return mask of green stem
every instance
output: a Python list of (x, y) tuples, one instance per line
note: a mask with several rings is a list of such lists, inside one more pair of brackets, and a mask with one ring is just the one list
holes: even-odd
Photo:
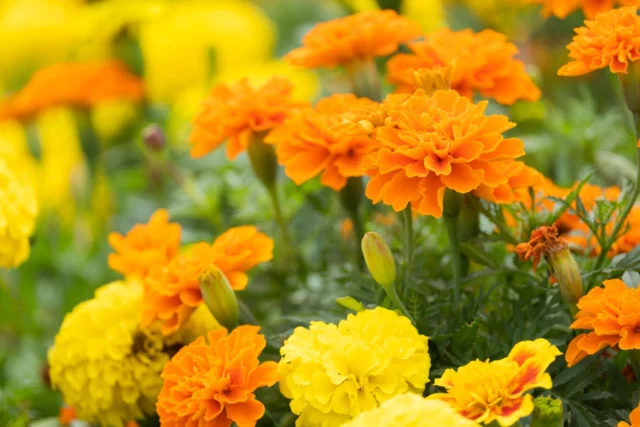
[(413, 219), (411, 205), (408, 205), (403, 212), (404, 226), (405, 238), (404, 236), (405, 252), (405, 264), (404, 280), (405, 288), (408, 287), (413, 268), (414, 247)]
[(396, 289), (394, 284), (393, 284), (385, 289), (387, 295), (396, 309), (400, 310), (403, 315), (415, 323), (414, 320), (404, 305), (399, 296)]
[(459, 307), (460, 296), (461, 278), (462, 268), (460, 246), (457, 223), (457, 216), (445, 216), (444, 219), (447, 230), (451, 251), (454, 283), (454, 307)]
[(242, 300), (238, 299), (239, 317), (240, 318), (239, 323), (242, 325), (248, 324), (251, 325), (259, 325), (258, 321), (249, 308)]
[(275, 184), (266, 186), (266, 187), (271, 199), (274, 211), (275, 218), (280, 228), (281, 233), (283, 241), (286, 246), (288, 250), (292, 248), (291, 244), (291, 240), (288, 229), (287, 223), (283, 214), (282, 211), (277, 189)]
[[(617, 239), (620, 232), (629, 214), (633, 208), (637, 199), (640, 194), (640, 147), (636, 147), (636, 180), (633, 185), (633, 189), (630, 200), (628, 202), (623, 212), (617, 220), (611, 235), (609, 237), (605, 246), (601, 248), (601, 252), (593, 269), (596, 270), (600, 269), (604, 263), (611, 247)], [(638, 114), (634, 114), (635, 132), (636, 138), (640, 138), (640, 117)]]
[(629, 350), (629, 361), (633, 369), (636, 376), (636, 378), (640, 378), (640, 350)]
[[(360, 248), (359, 244), (362, 240), (364, 236), (364, 228), (362, 218), (358, 208), (349, 210), (349, 214), (353, 224), (357, 243), (356, 247), (359, 249)], [(360, 270), (364, 269), (365, 265), (363, 256), (360, 250), (356, 250), (356, 261), (357, 265)]]
[(343, 207), (349, 215), (353, 225), (357, 241), (356, 242), (356, 249), (355, 253), (357, 266), (361, 271), (365, 267), (363, 255), (360, 249), (360, 244), (364, 235), (364, 226), (360, 212), (360, 207), (364, 190), (364, 186), (362, 177), (349, 177), (345, 186), (339, 191), (339, 199)]

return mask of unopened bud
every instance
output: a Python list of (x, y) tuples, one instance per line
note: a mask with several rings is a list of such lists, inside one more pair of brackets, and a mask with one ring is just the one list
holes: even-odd
[(635, 115), (640, 114), (640, 64), (633, 62), (629, 66), (627, 72), (618, 74), (622, 88), (622, 90), (628, 109)]
[(146, 126), (142, 133), (142, 137), (145, 145), (148, 150), (152, 151), (159, 151), (163, 149), (166, 143), (165, 136), (161, 128), (156, 124), (153, 124)]
[(534, 399), (535, 408), (532, 416), (531, 427), (561, 427), (564, 425), (563, 414), (563, 405), (561, 400), (545, 396), (541, 396)]
[(236, 327), (239, 322), (239, 311), (238, 302), (235, 294), (228, 281), (220, 269), (214, 265), (209, 265), (199, 277), (200, 288), (204, 300), (211, 313), (219, 323), (230, 330)]
[(583, 295), (583, 288), (581, 271), (568, 246), (566, 244), (558, 248), (551, 248), (546, 255), (546, 260), (551, 266), (553, 274), (557, 280), (563, 298), (567, 304), (571, 307), (575, 306), (579, 300)]
[(370, 272), (375, 281), (387, 290), (393, 286), (396, 276), (396, 267), (394, 258), (391, 251), (381, 235), (375, 232), (367, 232), (362, 239), (361, 246), (365, 261)]
[(247, 148), (247, 150), (252, 168), (257, 178), (268, 188), (274, 187), (277, 173), (277, 158), (275, 152), (274, 146), (264, 142), (264, 134), (257, 134), (252, 136)]

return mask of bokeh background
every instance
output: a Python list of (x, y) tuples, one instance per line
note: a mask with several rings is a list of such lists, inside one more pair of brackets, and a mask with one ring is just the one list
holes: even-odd
[[(0, 101), (23, 87), (37, 69), (60, 62), (120, 59), (145, 82), (144, 102), (113, 101), (99, 104), (82, 113), (63, 106), (44, 110), (29, 120), (0, 119), (0, 152), (31, 180), (37, 190), (40, 212), (30, 259), (15, 271), (0, 271), (0, 426), (23, 426), (33, 420), (56, 416), (63, 401), (47, 385), (46, 353), (65, 314), (79, 302), (90, 298), (96, 288), (118, 277), (107, 267), (108, 241), (108, 231), (127, 231), (134, 223), (146, 221), (155, 208), (166, 207), (183, 226), (183, 243), (212, 239), (229, 226), (252, 223), (276, 236), (268, 196), (253, 177), (246, 154), (229, 163), (222, 149), (197, 161), (188, 156), (189, 125), (207, 91), (217, 82), (230, 82), (246, 77), (259, 83), (274, 75), (288, 76), (296, 85), (296, 97), (311, 101), (329, 93), (350, 91), (349, 83), (341, 69), (315, 73), (282, 63), (281, 56), (298, 45), (303, 34), (316, 23), (353, 12), (378, 7), (395, 8), (421, 23), (426, 32), (445, 25), (454, 28), (493, 29), (505, 33), (521, 50), (520, 56), (544, 94), (541, 102), (523, 102), (506, 109), (493, 105), (492, 109), (509, 115), (519, 126), (514, 132), (526, 142), (527, 162), (565, 187), (595, 168), (600, 184), (620, 184), (625, 178), (634, 179), (635, 167), (629, 160), (635, 147), (629, 145), (616, 83), (607, 73), (596, 73), (579, 80), (556, 77), (556, 71), (567, 59), (565, 46), (584, 17), (578, 12), (563, 20), (541, 18), (539, 8), (510, 0), (340, 0), (117, 0), (95, 1), (67, 0), (0, 0)], [(348, 261), (356, 245), (335, 197), (315, 180), (299, 187), (282, 178), (285, 212), (291, 218), (292, 232), (308, 263), (307, 270), (294, 277), (283, 274), (276, 261), (260, 271), (246, 298), (259, 320), (273, 329), (322, 309), (329, 313), (353, 271)], [(420, 220), (422, 260), (427, 263), (445, 247), (429, 238), (430, 219)], [(156, 152), (143, 142), (143, 132), (156, 124), (166, 147)], [(377, 215), (372, 227), (399, 227), (384, 207), (368, 207), (368, 213)], [(94, 138), (85, 138), (86, 129), (93, 129)]]

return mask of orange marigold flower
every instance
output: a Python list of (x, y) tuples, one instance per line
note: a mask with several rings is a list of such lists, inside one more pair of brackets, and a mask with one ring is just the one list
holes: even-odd
[(63, 63), (55, 64), (37, 71), (19, 92), (5, 100), (0, 106), (0, 119), (9, 118), (15, 118), (22, 119), (27, 118), (47, 108), (59, 105), (69, 105), (79, 107), (90, 107), (99, 102), (120, 99), (139, 101), (143, 98), (144, 93), (142, 80), (128, 71), (124, 64), (116, 60), (110, 60), (101, 62), (77, 63)]
[(618, 347), (623, 350), (640, 349), (640, 292), (636, 289), (629, 288), (619, 279), (603, 281), (604, 287), (594, 288), (581, 298), (577, 305), (579, 312), (575, 315), (575, 319), (570, 328), (590, 331), (579, 335), (571, 341), (566, 353), (567, 365), (572, 366), (589, 355), (593, 354), (606, 347)]
[(492, 30), (486, 30), (476, 33), (469, 29), (458, 31), (443, 28), (427, 35), (424, 41), (409, 43), (411, 54), (397, 54), (387, 63), (389, 80), (393, 83), (399, 85), (398, 91), (411, 93), (418, 87), (406, 79), (410, 71), (424, 68), (435, 69), (445, 66), (452, 66), (451, 87), (462, 95), (472, 98), (475, 91), (483, 96), (494, 99), (500, 103), (510, 105), (519, 100), (535, 101), (540, 98), (541, 92), (528, 76), (523, 62), (514, 58), (518, 51), (515, 45), (508, 42), (506, 36)]
[(208, 332), (208, 341), (203, 337), (184, 347), (168, 362), (163, 371), (162, 376), (164, 383), (156, 405), (161, 424), (166, 427), (199, 426), (228, 427), (233, 423), (239, 427), (253, 427), (264, 414), (265, 406), (255, 398), (255, 389), (271, 386), (278, 381), (277, 363), (272, 361), (260, 363), (258, 357), (266, 345), (266, 340), (259, 332), (259, 326), (242, 325), (236, 328), (230, 334), (223, 328)]
[(292, 64), (309, 68), (327, 67), (332, 68), (338, 65), (344, 65), (356, 61), (368, 60), (374, 57), (390, 55), (396, 51), (400, 44), (416, 38), (423, 33), (419, 24), (401, 16), (391, 10), (376, 10), (363, 12), (317, 24), (314, 28), (305, 35), (302, 41), (303, 46), (288, 53), (284, 58)]
[(73, 421), (77, 419), (77, 414), (75, 408), (71, 406), (64, 406), (60, 408), (58, 418), (59, 423), (63, 426), (68, 426)]
[(630, 420), (631, 424), (624, 422), (623, 421), (619, 422), (617, 427), (640, 427), (640, 407), (639, 407), (635, 409), (630, 413)]
[(168, 210), (160, 209), (153, 213), (147, 224), (137, 224), (125, 235), (115, 232), (110, 233), (108, 240), (115, 253), (109, 254), (108, 259), (109, 267), (127, 276), (134, 275), (144, 278), (148, 273), (150, 268), (155, 265), (165, 265), (178, 254), (179, 250), (181, 234), (181, 226), (177, 223), (170, 223)]
[(143, 307), (142, 323), (144, 328), (156, 321), (162, 322), (162, 331), (166, 336), (177, 330), (203, 301), (198, 279), (206, 267), (212, 264), (216, 266), (222, 271), (234, 290), (242, 290), (247, 286), (248, 278), (246, 272), (258, 264), (271, 260), (273, 256), (273, 240), (252, 226), (243, 226), (230, 229), (217, 238), (211, 245), (203, 242), (194, 245), (189, 256), (180, 255), (174, 258), (166, 265), (153, 265), (146, 278), (146, 286)]
[(546, 255), (552, 251), (557, 251), (567, 247), (566, 242), (558, 238), (558, 229), (554, 226), (543, 226), (538, 228), (531, 233), (531, 237), (529, 241), (525, 243), (521, 243), (517, 245), (515, 251), (523, 261), (526, 260), (532, 259), (533, 265), (533, 269), (535, 272), (542, 256)]
[(321, 183), (337, 191), (341, 190), (346, 184), (348, 178), (366, 175), (361, 165), (362, 160), (369, 149), (372, 141), (367, 132), (356, 123), (351, 121), (345, 115), (354, 110), (376, 107), (378, 104), (366, 98), (359, 98), (351, 94), (336, 94), (320, 101), (315, 109), (308, 108), (297, 112), (281, 126), (275, 129), (265, 138), (265, 142), (276, 145), (276, 151), (279, 163), (284, 166), (285, 174), (299, 185), (321, 173)]
[(576, 76), (585, 74), (597, 69), (608, 67), (614, 73), (627, 73), (629, 63), (638, 60), (640, 56), (640, 18), (637, 14), (637, 7), (625, 7), (618, 9), (614, 9), (596, 16), (594, 20), (585, 21), (585, 26), (577, 28), (572, 42), (567, 46), (570, 52), (569, 57), (573, 60), (559, 69), (558, 74), (564, 76)]
[(253, 135), (269, 131), (282, 123), (292, 110), (301, 105), (293, 100), (293, 83), (284, 77), (273, 77), (269, 81), (259, 88), (252, 87), (246, 78), (232, 85), (219, 84), (214, 87), (202, 105), (200, 111), (193, 122), (193, 128), (190, 138), (192, 157), (201, 157), (214, 150), (228, 140), (226, 152), (229, 159), (235, 159), (237, 155), (246, 149)]
[(563, 19), (576, 10), (581, 8), (588, 19), (591, 19), (600, 13), (608, 11), (615, 7), (616, 3), (622, 6), (640, 5), (640, 0), (576, 0), (523, 0), (523, 3), (532, 4), (541, 4), (542, 8), (541, 12), (544, 17), (548, 17), (552, 15), (557, 17)]
[[(482, 197), (494, 189), (506, 184), (510, 181), (503, 173), (504, 162), (510, 161), (524, 154), (523, 142), (516, 138), (504, 138), (502, 133), (514, 127), (507, 117), (500, 115), (485, 116), (486, 101), (477, 104), (453, 90), (439, 91), (429, 98), (421, 89), (412, 96), (394, 95), (398, 102), (388, 104), (388, 117), (384, 125), (377, 129), (375, 138), (380, 147), (368, 156), (365, 163), (372, 178), (367, 185), (366, 194), (374, 203), (382, 202), (399, 212), (409, 204), (422, 215), (441, 216), (445, 189), (449, 188), (459, 193), (468, 193), (483, 187), (478, 195)], [(498, 198), (501, 203), (513, 202), (515, 196)]]

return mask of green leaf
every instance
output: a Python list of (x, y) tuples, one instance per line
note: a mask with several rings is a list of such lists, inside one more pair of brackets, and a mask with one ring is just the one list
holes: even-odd
[(453, 352), (458, 354), (465, 353), (468, 349), (472, 348), (478, 332), (479, 324), (477, 319), (470, 323), (462, 325), (454, 334), (452, 340), (452, 348)]
[(570, 425), (580, 427), (601, 427), (600, 418), (595, 415), (591, 411), (581, 404), (575, 401), (569, 400), (566, 402), (570, 409), (571, 415), (571, 421)]
[(481, 249), (476, 245), (470, 242), (465, 242), (460, 245), (461, 252), (471, 260), (479, 264), (494, 268), (498, 268), (498, 265), (491, 255)]
[(584, 177), (580, 182), (578, 186), (564, 199), (550, 198), (560, 202), (562, 206), (558, 210), (554, 211), (551, 215), (547, 217), (547, 224), (552, 224), (556, 222), (571, 206), (574, 201), (578, 198), (579, 193), (582, 188), (588, 181), (593, 175), (596, 171), (592, 171)]

